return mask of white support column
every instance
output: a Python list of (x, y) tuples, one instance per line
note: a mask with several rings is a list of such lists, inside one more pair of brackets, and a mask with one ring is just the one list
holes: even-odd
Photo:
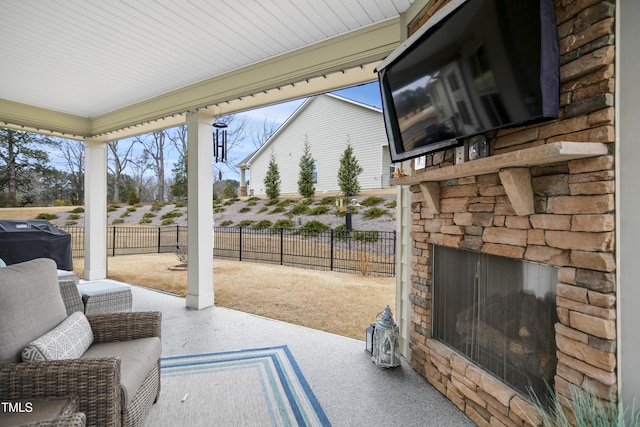
[(83, 278), (87, 280), (94, 280), (106, 278), (107, 274), (107, 164), (108, 156), (107, 141), (93, 140), (84, 140), (85, 160), (85, 196), (84, 205), (85, 209), (84, 260), (84, 267)]
[(637, 216), (640, 211), (640, 200), (637, 186), (640, 179), (640, 152), (637, 142), (640, 129), (638, 95), (640, 91), (640, 82), (637, 77), (640, 72), (640, 28), (638, 24), (640, 17), (640, 3), (636, 0), (617, 0), (616, 5), (616, 101), (616, 154), (615, 158), (616, 170), (616, 213), (617, 295), (618, 361), (616, 369), (618, 377), (618, 392), (627, 410), (637, 404), (640, 397), (640, 371), (638, 367), (638, 356), (640, 352), (640, 335), (638, 328), (640, 313), (637, 306), (640, 299), (640, 264), (637, 259), (640, 252), (640, 223)]
[[(411, 230), (411, 193), (408, 186), (398, 186), (396, 192), (397, 196), (396, 213), (397, 211), (396, 230), (396, 300), (395, 319), (399, 326), (400, 334), (400, 344), (401, 354), (410, 361), (411, 356), (410, 349), (411, 315), (411, 304), (409, 298), (411, 290), (411, 274), (412, 242), (410, 234)], [(403, 164), (403, 168), (409, 169), (409, 164)]]
[(242, 168), (240, 168), (240, 182), (239, 186), (240, 188), (244, 188), (246, 185), (246, 180), (245, 176), (246, 172), (246, 169)]
[(186, 298), (186, 307), (194, 309), (200, 309), (213, 306), (214, 302), (213, 281), (213, 186), (212, 167), (213, 154), (212, 139), (212, 128), (213, 116), (198, 112), (187, 114), (188, 157), (187, 161), (188, 183), (188, 291)]

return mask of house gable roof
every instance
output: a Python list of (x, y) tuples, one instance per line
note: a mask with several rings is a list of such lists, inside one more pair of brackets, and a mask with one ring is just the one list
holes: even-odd
[(236, 165), (241, 169), (247, 169), (250, 167), (253, 160), (261, 155), (296, 119), (301, 116), (306, 109), (316, 100), (322, 97), (329, 97), (351, 105), (357, 108), (363, 108), (382, 115), (382, 110), (378, 108), (333, 94), (327, 93), (308, 97), (305, 101), (274, 133), (263, 145)]

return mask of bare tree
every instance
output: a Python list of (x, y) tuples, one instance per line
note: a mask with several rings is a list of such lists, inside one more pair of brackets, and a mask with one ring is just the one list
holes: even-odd
[(160, 130), (141, 136), (135, 138), (135, 140), (143, 145), (143, 158), (147, 160), (150, 169), (155, 172), (157, 180), (157, 188), (156, 201), (165, 202), (165, 146), (168, 140), (166, 130)]
[(177, 152), (179, 158), (186, 158), (187, 150), (187, 125), (182, 125), (168, 130), (167, 135), (170, 141)]
[(266, 143), (277, 130), (279, 126), (274, 120), (269, 121), (265, 119), (262, 125), (262, 129), (254, 129), (251, 136), (253, 144), (256, 150)]
[[(151, 169), (151, 166), (146, 158), (144, 156), (138, 158), (132, 159), (130, 163), (130, 170), (132, 171), (135, 188), (135, 195), (138, 201), (145, 199), (146, 187), (149, 183), (149, 179), (145, 179), (145, 175), (147, 170)], [(129, 197), (130, 201), (133, 198)]]
[(130, 141), (128, 146), (122, 146), (123, 141), (116, 140), (107, 142), (112, 155), (109, 160), (110, 164), (107, 168), (113, 177), (113, 201), (117, 203), (120, 201), (120, 195), (119, 193), (122, 175), (129, 164), (133, 161), (132, 156), (132, 152), (134, 145), (134, 141)]
[(80, 203), (84, 203), (84, 183), (85, 161), (85, 153), (84, 148), (80, 142), (68, 140), (58, 140), (56, 143), (61, 152), (66, 164), (69, 175), (69, 181), (71, 188), (71, 202), (74, 206)]

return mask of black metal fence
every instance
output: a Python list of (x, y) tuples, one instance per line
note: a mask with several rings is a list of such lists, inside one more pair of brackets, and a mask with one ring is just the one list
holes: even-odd
[[(139, 227), (111, 226), (107, 228), (107, 247), (109, 256), (141, 254), (150, 253), (165, 253), (176, 252), (177, 249), (182, 247), (186, 248), (187, 242), (187, 227), (181, 226)], [(84, 258), (84, 227), (74, 226), (62, 226), (58, 228), (71, 234), (72, 238), (72, 256), (75, 258)]]
[[(344, 272), (354, 272), (379, 276), (395, 276), (396, 233), (380, 231), (354, 231), (350, 232), (333, 230), (323, 231), (300, 229), (257, 229), (249, 227), (214, 227), (214, 257), (285, 265), (313, 269), (330, 270)], [(140, 227), (110, 226), (107, 231), (108, 235), (107, 244), (109, 256), (151, 253), (162, 253), (175, 252), (179, 249), (187, 249), (187, 227), (181, 226)], [(72, 251), (74, 259), (84, 257), (84, 227), (58, 227), (72, 234)]]

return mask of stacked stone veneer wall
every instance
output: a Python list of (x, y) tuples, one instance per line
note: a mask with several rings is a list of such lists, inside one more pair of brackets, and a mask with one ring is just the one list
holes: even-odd
[[(614, 163), (614, 1), (555, 0), (561, 52), (561, 118), (538, 125), (487, 134), (493, 155), (557, 141), (599, 142), (608, 144), (610, 155), (530, 168), (535, 199), (535, 213), (527, 216), (516, 216), (496, 173), (440, 182), (440, 213), (434, 215), (427, 208), (418, 186), (412, 186), (412, 222), (411, 333), (410, 342), (412, 366), (480, 426), (525, 426), (538, 418), (526, 399), (448, 347), (431, 338), (432, 283), (431, 274), (431, 244), (444, 245), (553, 265), (559, 268), (559, 283), (557, 287), (557, 311), (560, 321), (555, 326), (558, 363), (555, 379), (556, 391), (561, 402), (569, 407), (570, 385), (574, 384), (604, 399), (616, 395), (616, 313), (614, 231), (615, 188)], [(427, 156), (427, 168), (453, 165), (454, 153), (450, 150)], [(432, 1), (423, 14), (409, 29), (413, 32), (448, 1)]]

